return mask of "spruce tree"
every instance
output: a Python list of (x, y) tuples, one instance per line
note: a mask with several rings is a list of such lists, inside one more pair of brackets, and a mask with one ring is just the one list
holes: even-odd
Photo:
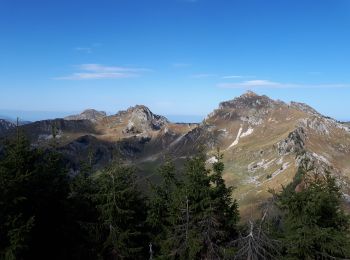
[(173, 192), (174, 192), (180, 183), (180, 182), (176, 177), (176, 171), (174, 163), (168, 158), (167, 158), (164, 164), (159, 167), (158, 173), (161, 179), (159, 184), (151, 184), (151, 194), (149, 198), (149, 208), (147, 214), (147, 223), (150, 227), (152, 235), (152, 250), (159, 251), (160, 243), (164, 240), (165, 236), (165, 232), (166, 228), (169, 224), (168, 220), (169, 216), (169, 208), (171, 204)]
[(101, 253), (104, 258), (109, 259), (144, 259), (148, 245), (145, 235), (145, 223), (146, 213), (145, 200), (138, 189), (134, 170), (127, 166), (123, 165), (119, 162), (114, 162), (98, 174), (96, 181), (97, 187), (97, 192), (95, 196), (95, 200), (99, 212), (99, 216), (98, 220), (100, 240), (102, 243)]
[(95, 179), (94, 179), (92, 167), (90, 162), (81, 162), (80, 170), (78, 174), (71, 179), (70, 186), (70, 193), (68, 199), (68, 205), (67, 205), (70, 218), (72, 221), (72, 250), (71, 254), (73, 259), (96, 259), (98, 255), (99, 242), (96, 237), (97, 230), (95, 225), (98, 221), (98, 213), (95, 202), (93, 198), (97, 190)]
[(29, 245), (30, 236), (35, 220), (33, 212), (28, 211), (28, 193), (27, 188), (34, 170), (33, 163), (38, 157), (30, 151), (29, 142), (22, 136), (18, 135), (16, 140), (10, 142), (6, 142), (4, 149), (4, 154), (0, 162), (0, 236), (0, 259), (22, 259)]
[(1, 232), (0, 253), (3, 258), (8, 259), (39, 259), (48, 258), (55, 259), (64, 257), (65, 259), (69, 255), (68, 250), (69, 246), (68, 239), (69, 220), (66, 216), (66, 199), (69, 191), (68, 182), (68, 177), (64, 168), (59, 154), (50, 150), (41, 150), (31, 147), (30, 143), (18, 130), (16, 138), (10, 141), (5, 145), (3, 157), (0, 162), (0, 226)]
[(312, 174), (302, 170), (298, 173), (304, 172), (303, 178), (303, 188), (300, 190), (286, 188), (279, 197), (279, 206), (283, 212), (283, 241), (285, 245), (287, 257), (294, 259), (329, 259), (350, 258), (349, 227), (349, 219), (342, 209), (341, 204), (342, 194), (335, 178), (331, 176), (328, 172), (325, 175), (321, 174)]
[(237, 204), (231, 197), (232, 188), (227, 188), (222, 177), (223, 168), (222, 157), (218, 152), (217, 161), (213, 166), (213, 172), (206, 167), (206, 157), (204, 153), (200, 153), (187, 161), (185, 166), (183, 183), (174, 191), (170, 207), (169, 220), (170, 225), (167, 230), (167, 238), (162, 245), (162, 251), (164, 258), (181, 259), (219, 259), (223, 257), (224, 249), (231, 237), (235, 232), (238, 219), (238, 208)]

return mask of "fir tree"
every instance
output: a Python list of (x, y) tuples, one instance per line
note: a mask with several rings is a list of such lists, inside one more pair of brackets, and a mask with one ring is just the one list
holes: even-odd
[[(68, 179), (60, 158), (60, 155), (53, 151), (44, 151), (31, 147), (28, 140), (17, 129), (17, 135), (15, 140), (8, 142), (5, 146), (5, 152), (0, 164), (0, 204), (1, 208), (0, 219), (1, 238), (0, 247), (1, 255), (6, 259), (35, 259), (49, 258), (54, 259), (68, 256), (67, 230), (68, 224), (68, 220), (65, 214), (65, 204), (68, 193)], [(53, 254), (56, 250), (61, 253)]]
[(169, 222), (170, 225), (167, 230), (167, 238), (162, 245), (162, 252), (164, 257), (170, 257), (176, 259), (220, 259), (223, 255), (223, 251), (229, 240), (231, 235), (235, 233), (238, 216), (237, 203), (231, 197), (232, 188), (227, 188), (222, 177), (223, 167), (221, 155), (218, 152), (217, 161), (213, 166), (214, 172), (206, 168), (206, 159), (205, 154), (201, 153), (186, 162), (183, 183), (174, 191), (170, 207)]
[(292, 259), (326, 259), (349, 258), (350, 254), (349, 239), (349, 219), (345, 214), (341, 207), (341, 202), (342, 194), (339, 187), (336, 183), (336, 179), (328, 173), (324, 175), (320, 174), (313, 174), (300, 170), (299, 174), (303, 172), (303, 187), (301, 190), (286, 188), (279, 197), (279, 206), (284, 213), (283, 218), (284, 233), (282, 235), (286, 250), (287, 256)]
[(145, 202), (138, 189), (134, 172), (132, 168), (122, 165), (118, 162), (114, 162), (104, 170), (98, 174), (96, 182), (98, 187), (97, 193), (95, 199), (99, 212), (99, 216), (98, 223), (100, 227), (100, 239), (102, 242), (102, 254), (105, 259), (143, 259), (148, 246), (147, 240), (144, 238), (146, 211)]
[(34, 170), (33, 163), (38, 157), (31, 152), (27, 139), (17, 133), (17, 138), (12, 142), (6, 142), (3, 157), (0, 162), (0, 209), (0, 259), (22, 259), (28, 247), (29, 243), (30, 235), (35, 219), (33, 212), (28, 212), (28, 193), (27, 188), (32, 174)]
[(169, 208), (171, 204), (172, 198), (173, 193), (180, 183), (176, 178), (176, 171), (174, 163), (170, 159), (166, 159), (165, 163), (158, 169), (158, 173), (161, 178), (160, 184), (156, 185), (151, 183), (151, 194), (149, 200), (149, 207), (147, 217), (147, 224), (150, 226), (152, 235), (152, 251), (154, 250), (158, 251), (161, 243), (165, 237), (165, 232), (166, 228), (169, 224), (168, 220), (169, 216)]

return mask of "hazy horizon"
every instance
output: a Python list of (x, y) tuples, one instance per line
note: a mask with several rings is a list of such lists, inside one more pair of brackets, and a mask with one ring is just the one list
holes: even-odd
[[(134, 104), (125, 107), (121, 107), (117, 108), (113, 111), (109, 111), (102, 108), (88, 107), (81, 110), (67, 111), (44, 111), (16, 110), (0, 109), (0, 119), (10, 119), (14, 120), (18, 117), (24, 121), (36, 121), (48, 119), (62, 118), (71, 115), (79, 114), (86, 109), (93, 109), (106, 112), (109, 116), (117, 113), (120, 111), (128, 109), (129, 108), (138, 104)], [(212, 109), (205, 112), (205, 114), (195, 115), (197, 114), (166, 114), (161, 111), (157, 110), (153, 110), (152, 106), (147, 105), (148, 104), (138, 103), (140, 105), (146, 105), (154, 113), (167, 117), (171, 121), (177, 123), (199, 123), (210, 113), (219, 106), (219, 103), (215, 104), (210, 104), (212, 105)], [(325, 116), (329, 116), (337, 120), (346, 122), (350, 121), (350, 116), (348, 117), (340, 118), (329, 114), (325, 108), (322, 112), (322, 107), (312, 107)], [(284, 100), (276, 98), (285, 102), (285, 103), (289, 103), (293, 101), (300, 102), (299, 100)], [(230, 100), (231, 99), (226, 99), (219, 102)], [(230, 98), (234, 99), (235, 97)], [(243, 94), (244, 92), (240, 93)]]

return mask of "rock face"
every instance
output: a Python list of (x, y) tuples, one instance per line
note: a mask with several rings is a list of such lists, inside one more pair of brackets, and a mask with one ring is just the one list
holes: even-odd
[(124, 129), (125, 133), (129, 133), (138, 134), (148, 131), (160, 130), (162, 127), (166, 126), (169, 122), (165, 117), (153, 114), (147, 107), (141, 105), (137, 105), (137, 106), (129, 108), (125, 113), (130, 115), (126, 128)]
[(305, 142), (307, 137), (302, 127), (300, 127), (291, 132), (290, 132), (287, 138), (281, 141), (277, 144), (278, 150), (279, 155), (286, 155), (290, 153), (299, 154), (300, 154), (304, 151), (305, 147)]
[(63, 119), (68, 120), (89, 120), (93, 122), (95, 122), (107, 116), (106, 112), (102, 111), (98, 111), (93, 109), (86, 109), (88, 110), (84, 110), (81, 114), (68, 116)]
[(6, 120), (2, 119), (0, 119), (0, 135), (1, 135), (10, 130), (15, 128), (16, 126), (15, 124)]

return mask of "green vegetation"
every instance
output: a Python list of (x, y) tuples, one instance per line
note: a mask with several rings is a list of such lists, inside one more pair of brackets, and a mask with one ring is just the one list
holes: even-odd
[(78, 175), (69, 174), (65, 167), (65, 163), (53, 144), (49, 150), (41, 150), (31, 146), (25, 138), (18, 134), (16, 139), (6, 143), (0, 153), (0, 259), (265, 259), (342, 259), (350, 257), (349, 219), (341, 207), (342, 195), (334, 177), (329, 174), (313, 174), (311, 169), (300, 168), (293, 182), (278, 193), (272, 191), (273, 197), (262, 209), (262, 217), (258, 220), (241, 220), (246, 225), (239, 225), (240, 216), (237, 202), (231, 197), (233, 187), (227, 187), (222, 176), (224, 169), (221, 153), (217, 152), (215, 161), (209, 169), (206, 163), (205, 153), (194, 154), (179, 171), (169, 157), (158, 170), (159, 183), (150, 183), (150, 190), (146, 193), (139, 188), (142, 180), (138, 179), (133, 168), (119, 161), (114, 161), (106, 168), (96, 172), (92, 168), (90, 160), (82, 163)]
[(307, 175), (307, 172), (301, 170), (298, 173), (297, 178), (303, 175), (303, 181), (299, 183), (296, 189), (286, 187), (281, 194), (278, 195), (278, 206), (282, 212), (283, 226), (281, 230), (282, 241), (285, 247), (285, 253), (292, 259), (344, 259), (350, 256), (349, 218), (345, 214), (341, 207), (341, 201), (342, 195), (334, 177), (331, 176), (328, 172), (324, 175), (318, 174)]

